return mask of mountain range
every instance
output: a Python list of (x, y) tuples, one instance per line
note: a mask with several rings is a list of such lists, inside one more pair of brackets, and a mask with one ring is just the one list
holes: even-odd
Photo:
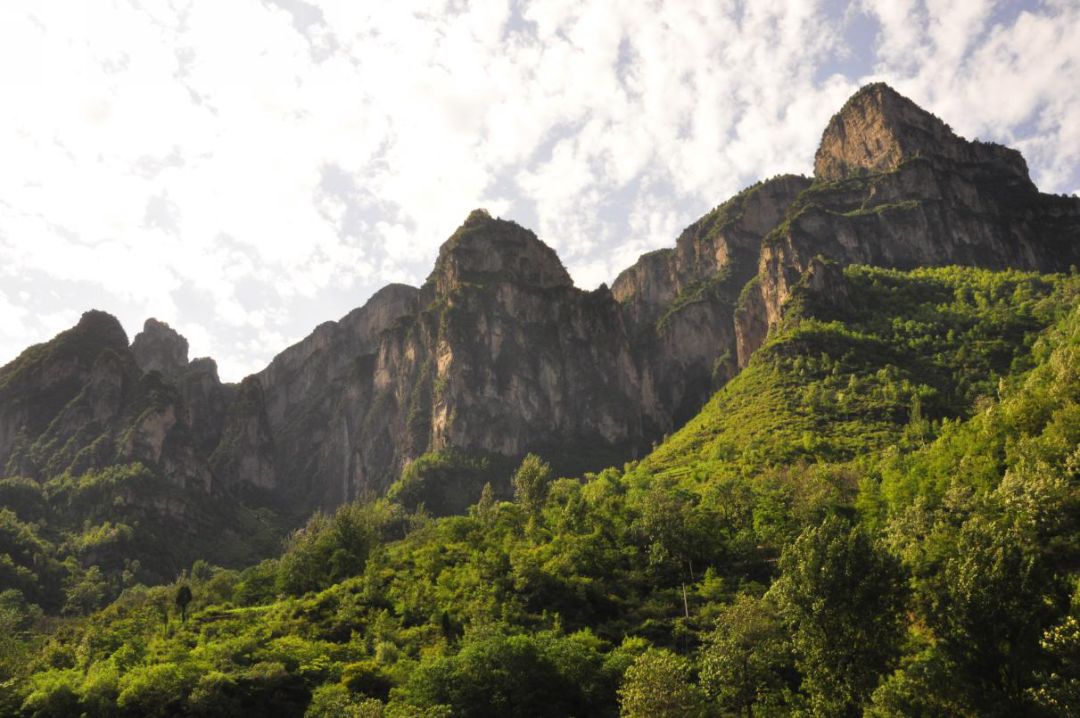
[(130, 343), (117, 319), (100, 311), (87, 311), (77, 325), (0, 368), (0, 466), (5, 474), (43, 482), (118, 466), (139, 465), (169, 492), (145, 508), (183, 524), (232, 496), (246, 506), (272, 509), (289, 526), (358, 498), (392, 494), (407, 504), (443, 514), (463, 511), (492, 479), (497, 495), (508, 496), (507, 469), (531, 451), (549, 458), (562, 475), (575, 475), (636, 459), (695, 416), (714, 393), (740, 371), (781, 321), (799, 287), (834, 298), (844, 291), (837, 271), (849, 263), (899, 269), (952, 265), (1065, 273), (1080, 263), (1080, 199), (1039, 193), (1018, 151), (957, 137), (945, 123), (882, 83), (861, 88), (827, 124), (816, 155), (814, 177), (787, 175), (762, 181), (727, 200), (682, 231), (672, 248), (647, 253), (612, 282), (591, 292), (576, 288), (555, 252), (528, 229), (474, 210), (441, 247), (434, 269), (421, 288), (390, 284), (338, 321), (328, 321), (237, 385), (220, 382), (213, 359), (189, 359), (187, 341), (165, 323), (150, 318)]

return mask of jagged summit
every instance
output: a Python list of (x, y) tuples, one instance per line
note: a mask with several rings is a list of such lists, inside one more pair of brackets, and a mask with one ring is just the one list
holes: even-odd
[(427, 283), (434, 284), (439, 294), (445, 294), (464, 283), (487, 284), (497, 282), (506, 282), (543, 289), (573, 286), (573, 282), (555, 251), (543, 242), (532, 232), (511, 221), (494, 218), (483, 208), (471, 212), (465, 221), (441, 247), (435, 269)]
[(980, 174), (989, 174), (1034, 191), (1026, 163), (1019, 152), (996, 144), (968, 141), (956, 135), (946, 123), (884, 83), (878, 82), (864, 86), (851, 97), (827, 125), (815, 157), (815, 175), (817, 179), (830, 181), (894, 170), (906, 160), (920, 156), (938, 164), (980, 166)]
[(166, 323), (154, 318), (148, 318), (144, 324), (143, 330), (136, 335), (131, 345), (131, 350), (140, 368), (144, 371), (156, 370), (168, 375), (176, 374), (188, 366), (188, 341)]

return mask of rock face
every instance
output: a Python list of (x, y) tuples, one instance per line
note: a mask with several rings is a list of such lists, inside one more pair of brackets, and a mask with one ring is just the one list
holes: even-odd
[(554, 251), (526, 229), (477, 209), (446, 242), (424, 286), (389, 285), (339, 321), (325, 323), (237, 386), (220, 383), (212, 359), (189, 360), (186, 340), (161, 321), (149, 320), (130, 346), (115, 318), (89, 311), (76, 327), (26, 352), (0, 371), (0, 467), (43, 479), (112, 463), (143, 462), (176, 489), (203, 495), (239, 495), (301, 515), (362, 496), (383, 493), (410, 462), (428, 453), (500, 456), (511, 462), (530, 450), (541, 452), (567, 474), (623, 462), (693, 416), (712, 392), (743, 366), (784, 316), (786, 302), (798, 286), (837, 293), (843, 264), (862, 263), (899, 268), (951, 264), (1061, 272), (1080, 262), (1080, 199), (1041, 195), (1030, 181), (1024, 159), (1012, 149), (960, 139), (943, 122), (883, 84), (863, 87), (828, 124), (815, 159), (815, 178), (780, 176), (744, 190), (687, 228), (672, 248), (646, 254), (607, 287), (590, 292), (576, 288)]
[(476, 210), (443, 246), (433, 272), (421, 289), (391, 285), (342, 320), (321, 325), (309, 337), (276, 357), (268, 368), (246, 381), (226, 423), (225, 437), (215, 454), (215, 467), (228, 482), (251, 485), (316, 506), (334, 506), (360, 495), (384, 492), (407, 462), (429, 452), (456, 450), (519, 456), (530, 450), (590, 451), (604, 460), (579, 459), (576, 466), (596, 466), (629, 453), (670, 422), (655, 402), (655, 391), (634, 356), (619, 303), (606, 288), (591, 293), (576, 289), (554, 251), (522, 227)]
[(815, 158), (815, 178), (825, 181), (839, 181), (862, 175), (871, 175), (894, 171), (911, 158), (925, 158), (935, 166), (968, 169), (974, 179), (994, 178), (1009, 185), (1011, 189), (1036, 190), (1030, 180), (1026, 163), (1019, 152), (994, 143), (968, 142), (956, 136), (944, 122), (882, 82), (862, 87), (831, 120), (825, 130)]
[(136, 335), (130, 349), (142, 371), (158, 371), (167, 376), (175, 376), (188, 366), (188, 341), (165, 323), (149, 317), (145, 322), (143, 331)]
[(956, 136), (943, 122), (883, 84), (863, 87), (829, 123), (816, 156), (814, 184), (789, 207), (783, 222), (766, 237), (759, 259), (757, 279), (744, 295), (736, 317), (739, 365), (745, 365), (768, 331), (781, 320), (784, 304), (817, 255), (845, 264), (856, 263), (905, 269), (918, 266), (967, 265), (996, 269), (1011, 268), (1048, 272), (1067, 271), (1080, 262), (1080, 199), (1040, 194), (1028, 177), (1026, 164), (1018, 152), (996, 145), (967, 141)]
[(733, 311), (742, 288), (756, 273), (762, 238), (778, 224), (798, 195), (811, 184), (807, 178), (785, 175), (748, 188), (684, 230), (673, 248), (649, 253), (617, 277), (611, 291), (622, 305), (637, 353), (658, 390), (662, 413), (679, 426), (694, 415), (714, 390), (734, 373), (737, 348)]
[(605, 286), (591, 293), (576, 289), (555, 253), (532, 233), (514, 224), (474, 212), (442, 249), (434, 272), (421, 292), (440, 318), (432, 354), (433, 382), (430, 441), (432, 450), (463, 447), (513, 456), (532, 450), (597, 446), (630, 448), (664, 423), (652, 385), (635, 360), (619, 303)]
[(117, 319), (101, 311), (85, 312), (78, 324), (44, 344), (33, 346), (0, 371), (0, 463), (6, 475), (23, 475), (42, 480), (117, 464), (139, 462), (159, 470), (160, 477), (180, 488), (210, 492), (213, 476), (181, 419), (184, 402), (173, 386), (165, 382), (157, 371), (144, 375)]
[[(34, 346), (24, 351), (17, 359), (0, 369), (0, 464), (8, 475), (24, 473), (31, 444), (45, 433), (53, 421), (90, 383), (99, 356), (106, 352), (126, 351), (127, 337), (119, 323), (111, 316), (102, 312), (91, 311), (84, 314), (78, 324), (47, 343)], [(98, 414), (109, 414), (105, 385), (109, 383), (123, 385), (123, 377), (104, 378), (104, 367), (98, 371)]]

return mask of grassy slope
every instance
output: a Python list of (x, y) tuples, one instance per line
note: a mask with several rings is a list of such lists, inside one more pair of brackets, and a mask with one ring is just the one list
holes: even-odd
[(657, 448), (640, 466), (649, 473), (685, 473), (697, 470), (727, 471), (734, 467), (745, 473), (804, 459), (844, 461), (902, 440), (916, 398), (925, 418), (966, 417), (977, 398), (996, 396), (998, 378), (1024, 369), (1031, 344), (1068, 304), (1074, 283), (1062, 279), (1021, 273), (949, 268), (910, 272), (854, 267), (844, 270), (851, 294), (837, 306), (815, 306), (811, 297), (753, 358), (748, 367), (717, 393), (696, 418)]

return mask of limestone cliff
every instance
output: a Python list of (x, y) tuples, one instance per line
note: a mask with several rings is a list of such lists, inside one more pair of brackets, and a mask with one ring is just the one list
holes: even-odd
[(571, 450), (588, 446), (629, 449), (666, 422), (656, 401), (655, 388), (634, 355), (619, 303), (605, 286), (589, 293), (575, 288), (557, 256), (532, 233), (516, 225), (475, 211), (442, 249), (436, 268), (422, 291), (441, 317), (434, 347), (431, 446), (435, 450), (451, 447), (476, 448), (512, 457), (539, 448)]
[(875, 84), (862, 88), (828, 124), (816, 156), (814, 183), (790, 206), (782, 223), (765, 238), (759, 259), (757, 277), (744, 293), (736, 318), (739, 365), (745, 365), (753, 351), (764, 341), (767, 331), (781, 320), (785, 301), (817, 255), (839, 262), (902, 268), (958, 264), (998, 269), (1015, 268), (1047, 272), (1066, 271), (1080, 262), (1080, 199), (1040, 194), (1028, 177), (1026, 164), (1018, 152), (996, 145), (967, 141), (953, 134), (946, 124), (885, 85)]
[(685, 229), (676, 241), (676, 247), (647, 254), (614, 281), (612, 292), (622, 305), (637, 351), (656, 385), (662, 410), (670, 424), (680, 425), (695, 414), (715, 389), (734, 373), (737, 348), (733, 311), (742, 287), (756, 274), (762, 239), (780, 222), (788, 208), (811, 181), (799, 176), (781, 176), (746, 189)]
[(188, 366), (188, 341), (167, 324), (153, 318), (149, 318), (145, 321), (143, 331), (136, 335), (131, 344), (131, 351), (140, 368), (145, 372), (158, 371), (167, 376), (175, 376)]
[(74, 474), (118, 464), (139, 462), (158, 471), (158, 476), (180, 488), (210, 492), (212, 476), (183, 419), (184, 403), (181, 394), (156, 371), (143, 375), (119, 321), (102, 311), (86, 312), (77, 325), (44, 344), (33, 346), (0, 371), (0, 464), (8, 475), (22, 475), (44, 480), (66, 473)]
[(333, 506), (362, 494), (384, 492), (408, 462), (428, 452), (459, 450), (519, 456), (530, 450), (559, 451), (576, 469), (598, 467), (627, 455), (670, 424), (634, 354), (619, 303), (606, 288), (591, 293), (576, 289), (554, 251), (522, 227), (476, 210), (443, 246), (434, 270), (422, 288), (389, 286), (344, 319), (319, 326), (308, 338), (277, 356), (268, 368), (254, 377), (260, 391), (241, 391), (243, 407), (232, 409), (214, 462), (225, 481), (257, 486), (314, 506)]

